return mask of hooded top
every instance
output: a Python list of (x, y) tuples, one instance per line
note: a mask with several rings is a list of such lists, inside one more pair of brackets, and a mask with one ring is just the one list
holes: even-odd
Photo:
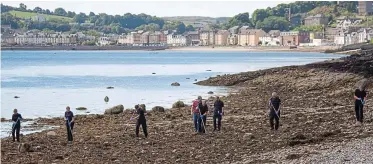
[[(278, 110), (281, 103), (281, 101), (277, 95), (276, 97), (274, 97), (270, 98), (270, 105), (273, 104), (271, 105), (276, 109), (274, 110)], [(271, 108), (271, 110), (273, 110), (272, 106)]]

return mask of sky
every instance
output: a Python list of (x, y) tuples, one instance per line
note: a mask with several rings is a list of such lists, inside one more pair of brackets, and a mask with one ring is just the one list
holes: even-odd
[(262, 9), (269, 7), (273, 7), (281, 3), (290, 3), (291, 1), (241, 1), (86, 1), (70, 1), (72, 0), (66, 1), (14, 1), (4, 0), (1, 2), (5, 5), (16, 6), (18, 7), (20, 3), (24, 3), (28, 9), (33, 9), (38, 6), (44, 9), (48, 9), (52, 11), (56, 8), (61, 7), (68, 11), (73, 11), (77, 13), (82, 12), (88, 14), (92, 10), (95, 14), (104, 13), (112, 15), (119, 14), (117, 15), (122, 15), (126, 13), (138, 14), (143, 13), (159, 17), (170, 16), (197, 16), (220, 17), (232, 17), (240, 13), (247, 12), (251, 13), (256, 9)]

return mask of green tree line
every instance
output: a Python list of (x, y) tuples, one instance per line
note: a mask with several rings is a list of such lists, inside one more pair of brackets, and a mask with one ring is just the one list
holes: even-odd
[[(141, 29), (155, 31), (153, 30), (169, 29), (176, 30), (181, 33), (195, 29), (191, 25), (187, 26), (181, 22), (166, 22), (161, 18), (145, 14), (134, 14), (128, 13), (121, 15), (110, 15), (103, 13), (95, 14), (94, 12), (90, 12), (87, 16), (85, 13), (77, 13), (66, 10), (62, 8), (57, 8), (53, 11), (43, 9), (39, 7), (36, 7), (32, 10), (27, 8), (25, 4), (21, 3), (18, 8), (14, 7), (8, 6), (1, 4), (2, 17), (1, 18), (1, 24), (10, 24), (14, 28), (37, 29), (41, 30), (46, 29), (57, 31), (70, 31), (74, 32), (88, 30), (95, 30), (106, 33), (115, 33), (119, 34), (125, 32), (136, 29)], [(73, 21), (77, 24), (69, 24), (69, 22), (63, 22), (60, 20), (48, 20), (47, 22), (29, 21), (27, 23), (13, 16), (7, 12), (13, 10), (27, 12), (31, 12), (43, 14), (55, 15), (73, 18)], [(87, 24), (89, 25), (83, 25), (80, 23)]]

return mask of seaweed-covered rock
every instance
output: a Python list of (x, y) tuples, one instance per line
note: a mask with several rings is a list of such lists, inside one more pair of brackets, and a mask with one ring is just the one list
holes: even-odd
[(123, 112), (124, 110), (124, 106), (122, 105), (118, 105), (113, 107), (112, 107), (105, 110), (105, 114), (118, 114)]
[(152, 108), (152, 111), (155, 112), (163, 112), (166, 110), (162, 107), (160, 106), (156, 106)]
[(185, 105), (183, 101), (179, 101), (175, 102), (172, 106), (172, 108), (178, 108), (185, 107)]
[(180, 86), (180, 83), (176, 82), (175, 82), (170, 85), (172, 86)]

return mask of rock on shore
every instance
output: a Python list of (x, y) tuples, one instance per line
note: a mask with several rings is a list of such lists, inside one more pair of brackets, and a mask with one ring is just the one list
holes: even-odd
[(170, 85), (172, 86), (180, 86), (180, 83), (176, 82), (175, 82)]
[(113, 107), (112, 107), (105, 110), (105, 114), (118, 114), (123, 112), (124, 108), (124, 106), (122, 105), (118, 105)]

